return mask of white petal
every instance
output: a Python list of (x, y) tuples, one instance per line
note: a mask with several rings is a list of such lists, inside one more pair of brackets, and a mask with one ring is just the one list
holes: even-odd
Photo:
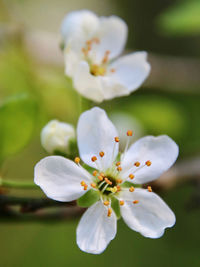
[(129, 54), (128, 55), (121, 57), (113, 62), (110, 66), (110, 69), (115, 69), (115, 71), (113, 74), (113, 78), (126, 87), (129, 91), (130, 92), (134, 91), (141, 86), (141, 85), (147, 77), (149, 75), (150, 69), (150, 65), (147, 61), (147, 56), (146, 52), (139, 52), (135, 53)]
[(99, 26), (96, 32), (94, 37), (95, 37), (99, 38), (100, 42), (98, 45), (96, 45), (92, 48), (91, 55), (92, 58), (96, 64), (99, 64), (102, 60), (106, 51), (110, 51), (109, 58), (110, 59), (112, 59), (116, 57), (120, 54), (121, 54), (124, 48), (127, 38), (127, 33), (128, 29), (126, 23), (120, 18), (116, 16), (112, 16), (108, 17), (100, 17), (100, 21)]
[(81, 55), (80, 51), (74, 51), (71, 49), (71, 45), (69, 45), (65, 48), (64, 52), (64, 56), (65, 70), (65, 74), (70, 77), (73, 78), (73, 77), (75, 73), (79, 63), (82, 59), (82, 55)]
[(96, 102), (100, 102), (103, 101), (104, 97), (103, 95), (102, 88), (100, 81), (100, 77), (99, 76), (95, 76), (91, 74), (90, 73), (88, 62), (84, 61), (79, 62), (79, 63), (74, 75), (74, 79), (73, 80), (75, 89), (83, 96), (87, 98)]
[(99, 24), (99, 19), (96, 15), (96, 14), (88, 10), (81, 10), (77, 11), (73, 11), (66, 15), (62, 23), (61, 27), (61, 31), (62, 37), (66, 45), (69, 42), (73, 43), (73, 49), (77, 51), (79, 49), (80, 51), (80, 49), (87, 40), (91, 39), (98, 28)]
[[(112, 165), (113, 160), (117, 156), (118, 152), (118, 143), (115, 142), (114, 139), (118, 135), (115, 127), (112, 123), (107, 116), (106, 112), (104, 110), (97, 107), (95, 107), (90, 110), (85, 112), (80, 116), (77, 128), (77, 133), (79, 152), (82, 159), (85, 163), (92, 167), (97, 168), (96, 163), (98, 165), (100, 170), (104, 170), (108, 168)], [(98, 158), (95, 165), (91, 160), (92, 155)], [(100, 158), (99, 154), (102, 150), (105, 154), (103, 158)]]
[[(122, 193), (121, 198), (126, 201), (123, 206), (120, 206), (121, 214), (123, 218), (126, 223), (131, 229), (140, 233), (146, 237), (153, 238), (157, 238), (161, 237), (164, 233), (165, 228), (172, 227), (175, 223), (176, 219), (174, 214), (164, 201), (156, 194), (152, 192), (148, 192), (148, 190), (142, 189), (137, 189), (137, 187), (134, 192), (127, 191)], [(135, 204), (131, 202), (138, 199), (139, 203)]]
[[(43, 159), (36, 164), (34, 172), (34, 181), (44, 192), (49, 198), (59, 201), (71, 201), (76, 199), (82, 196), (86, 191), (84, 191), (80, 183), (81, 181), (85, 181), (86, 183), (90, 184), (90, 174), (86, 170), (82, 169), (72, 161), (59, 156), (50, 156)], [(88, 188), (89, 190), (89, 185)]]
[[(130, 173), (134, 173), (136, 170), (135, 177), (133, 182), (137, 184), (142, 184), (153, 180), (159, 177), (160, 175), (171, 167), (177, 159), (179, 151), (177, 144), (169, 137), (165, 135), (162, 135), (157, 137), (151, 136), (147, 136), (140, 139), (131, 146), (126, 153), (122, 160), (122, 168), (123, 170), (122, 174), (123, 178), (127, 178)], [(142, 167), (148, 159), (153, 163), (149, 167), (145, 165), (143, 168), (134, 167), (134, 162), (139, 161)]]
[(100, 77), (101, 86), (102, 88), (102, 92), (104, 96), (104, 100), (105, 98), (106, 100), (111, 99), (117, 97), (128, 95), (130, 94), (129, 90), (122, 84), (117, 81), (114, 77), (110, 76), (102, 76), (104, 77)]
[(115, 237), (117, 229), (117, 221), (116, 216), (114, 212), (112, 212), (111, 217), (107, 217), (107, 210), (100, 200), (92, 206), (85, 212), (80, 221), (77, 230), (77, 243), (80, 249), (86, 252), (94, 254), (99, 254), (103, 252), (106, 248), (110, 241)]

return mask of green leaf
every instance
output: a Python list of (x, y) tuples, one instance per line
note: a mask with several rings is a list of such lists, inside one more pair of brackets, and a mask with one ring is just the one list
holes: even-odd
[(77, 200), (77, 204), (81, 207), (88, 207), (97, 202), (100, 198), (99, 193), (96, 191), (92, 189), (91, 189), (88, 191), (81, 197)]
[(119, 202), (116, 198), (113, 197), (111, 200), (111, 206), (115, 213), (117, 217), (117, 219), (120, 219), (121, 217), (120, 209)]
[(3, 102), (0, 107), (0, 160), (4, 160), (4, 159), (13, 155), (17, 153), (25, 147), (30, 140), (34, 129), (36, 120), (37, 112), (37, 106), (35, 101), (26, 94), (21, 94), (10, 98)]
[(162, 33), (174, 35), (190, 35), (199, 34), (200, 32), (200, 1), (198, 0), (183, 0), (185, 1), (180, 1), (175, 4), (158, 17), (157, 24)]

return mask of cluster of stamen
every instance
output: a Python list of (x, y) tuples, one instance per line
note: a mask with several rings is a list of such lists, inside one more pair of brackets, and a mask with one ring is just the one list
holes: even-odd
[(88, 187), (88, 185), (84, 182), (86, 181), (81, 181), (81, 183), (80, 183), (84, 190), (86, 191)]
[[(96, 44), (96, 45), (100, 44), (100, 39), (96, 37), (95, 37), (91, 39), (87, 41), (86, 40), (85, 46), (82, 48), (82, 52), (85, 58), (88, 62), (90, 66), (90, 73), (95, 76), (103, 76), (106, 74), (107, 70), (107, 65), (109, 61), (110, 50), (106, 50), (100, 64), (92, 64), (90, 59), (89, 57), (89, 53), (92, 49), (92, 46)], [(115, 71), (115, 69), (113, 68), (109, 70), (111, 71), (109, 72), (114, 73)]]
[[(110, 217), (112, 213), (110, 197), (114, 194), (122, 191), (121, 184), (127, 180), (125, 179), (121, 179), (121, 171), (123, 175), (123, 173), (120, 161), (115, 162), (112, 167), (112, 168), (107, 170), (105, 173), (101, 171), (94, 170), (92, 174), (94, 178), (92, 183), (90, 185), (94, 190), (98, 190), (101, 194), (101, 196), (103, 203), (108, 209), (107, 216)], [(145, 161), (147, 162), (140, 164), (142, 163), (138, 161), (134, 161), (131, 169), (132, 173), (129, 174), (127, 178), (133, 180), (135, 177), (135, 173), (139, 170), (145, 167), (150, 167), (153, 163), (149, 160)], [(97, 169), (101, 169), (99, 165), (101, 163), (103, 167), (103, 159), (105, 155), (105, 151), (99, 151), (99, 156), (95, 156), (95, 155), (91, 157), (91, 162), (96, 163)], [(83, 190), (87, 190), (88, 186), (85, 181), (81, 181), (81, 185), (83, 188)], [(115, 142), (113, 154), (114, 155), (115, 148), (116, 144), (120, 141), (119, 137), (114, 137), (114, 142)], [(134, 133), (129, 129), (126, 134), (130, 138)], [(74, 161), (82, 168), (80, 164), (80, 158), (76, 157)], [(129, 186), (129, 192), (133, 193), (135, 190), (134, 186)], [(122, 206), (126, 203), (123, 199), (119, 200), (119, 205)], [(131, 201), (134, 205), (139, 203), (139, 200), (135, 199), (137, 200)], [(151, 186), (147, 186), (148, 192), (152, 192)], [(126, 152), (128, 145), (129, 140), (126, 145), (125, 152)]]

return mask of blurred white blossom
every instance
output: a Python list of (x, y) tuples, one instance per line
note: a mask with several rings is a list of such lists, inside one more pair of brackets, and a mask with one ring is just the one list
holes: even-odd
[[(72, 201), (77, 199), (84, 195), (88, 190), (92, 190), (98, 194), (98, 198), (94, 204), (85, 212), (80, 221), (77, 230), (77, 243), (81, 250), (89, 253), (98, 254), (104, 251), (111, 240), (115, 237), (117, 230), (117, 217), (113, 205), (113, 201), (117, 201), (119, 206), (122, 217), (127, 225), (134, 230), (149, 238), (158, 238), (163, 235), (165, 228), (174, 226), (175, 220), (175, 215), (167, 205), (157, 194), (153, 193), (150, 186), (145, 189), (139, 188), (135, 188), (134, 184), (141, 184), (146, 183), (155, 179), (172, 166), (176, 160), (178, 155), (178, 147), (172, 139), (165, 135), (156, 137), (150, 136), (143, 137), (129, 147), (126, 148), (120, 159), (117, 158), (120, 140), (116, 129), (107, 116), (104, 110), (96, 107), (83, 113), (80, 117), (77, 129), (77, 135), (80, 157), (75, 159), (75, 162), (60, 156), (52, 156), (42, 159), (35, 167), (34, 181), (45, 193), (48, 197), (58, 201)], [(83, 162), (94, 169), (92, 174), (82, 167), (80, 163), (80, 158)], [(127, 130), (127, 139), (132, 135), (132, 130)], [(125, 185), (128, 180), (130, 184), (128, 189)]]
[(120, 18), (116, 16), (104, 17), (99, 17), (93, 12), (86, 10), (82, 10), (80, 11), (74, 11), (66, 15), (61, 26), (61, 31), (64, 44), (65, 70), (66, 75), (72, 78), (74, 88), (83, 96), (93, 101), (98, 102), (116, 97), (127, 95), (139, 88), (149, 74), (150, 70), (150, 65), (147, 61), (147, 52), (136, 52), (117, 58), (123, 51), (126, 43), (128, 29), (126, 23)]
[(44, 148), (48, 153), (52, 154), (56, 151), (58, 151), (64, 153), (68, 153), (69, 147), (69, 142), (74, 139), (75, 139), (75, 131), (74, 127), (70, 124), (62, 122), (60, 122), (57, 120), (52, 120), (42, 129), (41, 134), (41, 143)]

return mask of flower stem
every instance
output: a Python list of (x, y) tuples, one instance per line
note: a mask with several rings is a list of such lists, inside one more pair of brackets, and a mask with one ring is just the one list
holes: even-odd
[(10, 180), (3, 180), (0, 176), (0, 187), (12, 188), (19, 189), (35, 189), (40, 188), (37, 185), (32, 182), (25, 182), (19, 181), (21, 182)]

